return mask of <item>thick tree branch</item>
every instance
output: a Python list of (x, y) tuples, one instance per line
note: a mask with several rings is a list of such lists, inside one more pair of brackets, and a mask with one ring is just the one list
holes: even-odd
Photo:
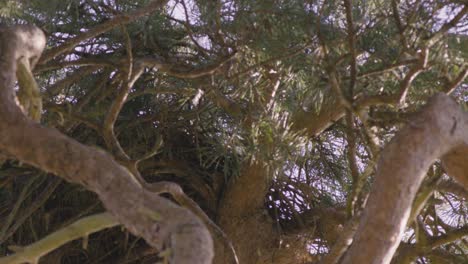
[(331, 91), (325, 91), (324, 100), (320, 108), (319, 112), (299, 110), (293, 117), (292, 123), (292, 129), (297, 131), (304, 130), (308, 136), (315, 136), (319, 134), (332, 125), (336, 121), (342, 118), (345, 114), (345, 107), (341, 105)]
[[(398, 256), (392, 260), (392, 263), (405, 264), (409, 264), (414, 263), (417, 257), (424, 256), (430, 256), (433, 252), (437, 251), (440, 247), (446, 244), (452, 243), (468, 235), (468, 226), (465, 226), (458, 229), (451, 230), (444, 234), (439, 236), (430, 237), (425, 234), (425, 238), (424, 243), (420, 243), (412, 244), (403, 243), (399, 246), (398, 251)], [(449, 263), (462, 263), (460, 262), (446, 262)], [(450, 258), (450, 255), (445, 256)], [(454, 258), (453, 254), (451, 257)]]
[[(409, 217), (413, 199), (428, 169), (437, 158), (444, 157), (450, 161), (446, 163), (447, 168), (454, 168), (456, 178), (468, 183), (468, 176), (463, 169), (468, 164), (466, 152), (468, 143), (468, 114), (461, 111), (458, 105), (450, 98), (441, 93), (432, 98), (426, 107), (409, 123), (407, 127), (401, 130), (389, 144), (385, 147), (378, 165), (375, 182), (373, 186), (357, 232), (353, 242), (342, 263), (377, 263), (382, 264), (389, 263), (400, 241)], [(464, 164), (460, 162), (464, 159)]]
[[(468, 190), (468, 164), (467, 160), (468, 154), (468, 142), (465, 142), (465, 144), (453, 149), (448, 153), (442, 157), (442, 164), (446, 172), (459, 183), (464, 186), (465, 190)], [(466, 129), (468, 121), (466, 120), (459, 122), (455, 122), (452, 128), (456, 130), (458, 126), (462, 127)]]
[(44, 127), (32, 121), (25, 117), (15, 102), (15, 95), (14, 86), (16, 79), (16, 61), (22, 57), (30, 59), (39, 57), (45, 44), (45, 37), (39, 29), (33, 26), (17, 26), (10, 28), (0, 28), (0, 47), (2, 51), (0, 61), (0, 149), (10, 154), (19, 160), (60, 176), (72, 182), (78, 183), (97, 193), (104, 205), (117, 221), (123, 224), (134, 234), (142, 237), (151, 245), (159, 249), (164, 247), (172, 249), (171, 263), (210, 263), (213, 256), (213, 244), (210, 234), (202, 222), (191, 212), (145, 189), (135, 181), (128, 171), (116, 163), (108, 154), (98, 150), (81, 144), (53, 129)]
[(148, 184), (148, 188), (152, 191), (159, 194), (164, 193), (168, 193), (182, 206), (189, 209), (201, 219), (202, 219), (207, 226), (211, 229), (214, 234), (220, 235), (228, 248), (232, 251), (233, 257), (233, 263), (238, 264), (239, 262), (236, 252), (233, 245), (231, 241), (220, 227), (213, 222), (205, 213), (199, 206), (197, 203), (187, 196), (179, 185), (172, 182), (158, 182), (156, 183)]

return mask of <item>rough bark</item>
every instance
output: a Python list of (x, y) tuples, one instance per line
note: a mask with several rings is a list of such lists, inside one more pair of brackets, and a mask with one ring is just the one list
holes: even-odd
[[(266, 170), (262, 165), (254, 163), (246, 166), (246, 168), (238, 178), (231, 181), (221, 202), (221, 207), (219, 211), (219, 224), (232, 241), (237, 252), (240, 263), (256, 263), (262, 254), (266, 254), (265, 249), (270, 248), (272, 243), (276, 238), (271, 220), (264, 210), (263, 201), (268, 188)], [(223, 248), (219, 247), (216, 251), (215, 263), (231, 263), (232, 259), (228, 248)]]
[(383, 151), (376, 174), (376, 178), (352, 245), (344, 257), (342, 263), (370, 263), (381, 264), (390, 263), (393, 255), (400, 242), (410, 214), (412, 202), (421, 183), (429, 167), (438, 159), (442, 157), (448, 173), (455, 177), (458, 181), (467, 187), (467, 158), (466, 151), (468, 144), (468, 114), (461, 111), (458, 105), (446, 95), (438, 94), (430, 100), (427, 106), (396, 135)]
[(317, 113), (311, 111), (309, 112), (301, 110), (294, 115), (293, 124), (292, 128), (295, 130), (304, 130), (307, 135), (311, 137), (316, 136), (332, 125), (336, 121), (344, 117), (345, 113), (345, 107), (338, 103), (335, 96), (328, 91), (331, 94), (326, 94), (324, 101), (321, 106), (320, 111)]
[(135, 181), (130, 173), (116, 162), (108, 154), (91, 147), (85, 146), (53, 129), (44, 127), (25, 116), (15, 102), (15, 96), (14, 85), (16, 81), (17, 61), (24, 58), (30, 61), (37, 61), (45, 45), (45, 37), (41, 30), (33, 26), (23, 26), (0, 28), (0, 150), (10, 156), (48, 172), (53, 173), (72, 182), (81, 184), (90, 190), (96, 192), (106, 208), (119, 222), (123, 224), (134, 234), (142, 237), (151, 245), (159, 249), (170, 248), (172, 253), (171, 263), (210, 263), (213, 255), (211, 237), (203, 223), (187, 209), (182, 208), (167, 200), (144, 189)]
[[(468, 153), (468, 143), (460, 146), (452, 150), (448, 153), (442, 157), (441, 161), (444, 168), (449, 175), (462, 185), (464, 186), (465, 190), (468, 190), (468, 165), (467, 161)], [(468, 122), (466, 118), (463, 124), (458, 124), (466, 129), (468, 126)]]

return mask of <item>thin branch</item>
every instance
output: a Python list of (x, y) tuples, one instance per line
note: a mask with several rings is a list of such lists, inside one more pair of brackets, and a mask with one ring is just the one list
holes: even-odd
[(64, 88), (68, 87), (96, 71), (102, 67), (98, 65), (92, 65), (94, 66), (85, 67), (78, 69), (68, 76), (54, 83), (53, 85), (49, 86), (46, 92), (46, 95), (50, 97), (55, 96), (61, 92)]
[(352, 98), (357, 76), (357, 65), (356, 60), (357, 56), (356, 51), (356, 32), (353, 20), (352, 11), (352, 0), (344, 0), (344, 4), (346, 12), (347, 30), (348, 39), (348, 43), (350, 54), (351, 63), (350, 64), (351, 70), (350, 75), (350, 82), (348, 94), (348, 98)]
[(428, 53), (428, 49), (423, 49), (419, 55), (420, 56), (417, 64), (412, 67), (408, 72), (401, 83), (400, 82), (400, 87), (398, 92), (396, 95), (398, 104), (401, 106), (405, 103), (407, 94), (408, 93), (412, 83), (415, 78), (424, 70), (427, 65)]
[(429, 240), (429, 245), (431, 249), (433, 249), (441, 246), (446, 244), (454, 242), (464, 237), (468, 236), (468, 225), (465, 225), (465, 226), (446, 233), (437, 237), (431, 237)]
[(0, 231), (0, 241), (4, 241), (8, 238), (5, 235), (7, 232), (11, 224), (17, 216), (17, 214), (21, 206), (26, 198), (30, 192), (30, 188), (37, 178), (31, 177), (26, 184), (22, 188), (21, 192), (16, 199), (16, 201), (8, 216), (5, 221), (3, 221), (2, 225), (3, 225)]
[(66, 106), (68, 105), (62, 105), (49, 103), (45, 105), (45, 108), (49, 111), (58, 113), (63, 116), (65, 116), (74, 121), (81, 123), (94, 130), (98, 132), (101, 130), (99, 125), (86, 117), (71, 111), (72, 110)]
[(466, 189), (461, 185), (453, 181), (449, 180), (442, 180), (436, 187), (438, 191), (443, 192), (449, 192), (454, 194), (458, 196), (467, 200), (468, 200), (468, 190)]
[(328, 254), (321, 260), (320, 264), (337, 264), (342, 256), (347, 251), (349, 247), (352, 243), (353, 239), (359, 225), (360, 215), (356, 215), (356, 216), (349, 220), (340, 236), (330, 250), (330, 253)]
[(145, 6), (132, 12), (128, 14), (119, 15), (84, 32), (69, 40), (63, 44), (57, 47), (52, 48), (44, 53), (39, 63), (44, 64), (52, 59), (57, 56), (65, 53), (71, 50), (82, 41), (86, 40), (101, 34), (110, 30), (120, 25), (128, 24), (135, 20), (139, 18), (150, 14), (162, 8), (166, 4), (168, 0), (154, 0)]
[[(420, 232), (423, 233), (420, 237), (424, 237), (421, 244), (419, 240), (416, 244), (411, 244), (403, 243), (399, 246), (398, 251), (399, 253), (392, 263), (396, 263), (407, 264), (414, 263), (417, 257), (422, 256), (426, 257), (431, 255), (435, 252), (441, 252), (439, 248), (446, 244), (452, 243), (459, 240), (468, 235), (468, 226), (465, 226), (458, 229), (453, 229), (449, 231), (445, 234), (438, 236), (432, 237), (425, 231), (421, 230)], [(448, 255), (445, 255), (445, 259), (454, 257), (453, 253)], [(423, 226), (419, 227), (424, 229), (424, 223), (418, 222)], [(453, 263), (459, 263), (458, 261)]]
[(153, 95), (164, 94), (176, 94), (186, 96), (191, 96), (196, 94), (196, 90), (188, 88), (175, 88), (177, 89), (169, 88), (165, 88), (153, 87), (151, 88), (147, 88), (142, 90), (138, 90), (129, 94), (128, 98), (126, 99), (129, 101), (136, 98), (140, 96), (151, 94)]
[(127, 59), (127, 80), (125, 81), (129, 82), (131, 81), (133, 73), (133, 68), (134, 58), (132, 49), (132, 45), (130, 37), (128, 32), (125, 26), (123, 25), (121, 25), (121, 29), (124, 35), (125, 40), (125, 44)]
[(352, 189), (351, 193), (348, 198), (347, 203), (347, 213), (349, 217), (353, 217), (355, 210), (355, 206), (358, 198), (359, 192), (358, 188), (359, 186), (359, 171), (357, 163), (357, 147), (355, 127), (353, 114), (348, 110), (346, 112), (346, 123), (347, 127), (346, 132), (346, 139), (348, 143), (346, 150), (348, 164), (350, 171), (352, 179)]
[(215, 62), (198, 68), (189, 67), (185, 65), (181, 65), (177, 63), (163, 60), (156, 58), (147, 57), (136, 59), (136, 63), (141, 63), (141, 65), (150, 68), (155, 68), (171, 76), (181, 78), (194, 79), (213, 74), (217, 71), (226, 63), (233, 59), (236, 54), (236, 51), (224, 57)]
[[(125, 28), (122, 26), (126, 39), (127, 61), (128, 65), (127, 70), (127, 76), (122, 75), (121, 79), (123, 79), (121, 83), (119, 91), (116, 98), (114, 99), (102, 125), (102, 133), (107, 146), (108, 146), (112, 153), (117, 156), (117, 160), (129, 162), (130, 158), (123, 149), (115, 135), (114, 126), (118, 116), (125, 102), (132, 87), (144, 71), (144, 66), (139, 63), (134, 65), (130, 38)], [(132, 174), (136, 174), (134, 170)]]
[(392, 6), (392, 12), (395, 22), (396, 25), (399, 32), (399, 36), (401, 44), (404, 50), (408, 49), (407, 41), (405, 36), (404, 34), (405, 28), (402, 24), (401, 18), (398, 5), (397, 0), (392, 0), (391, 4)]
[(185, 18), (186, 22), (182, 23), (186, 29), (191, 40), (195, 45), (201, 53), (205, 58), (208, 57), (207, 54), (206, 54), (208, 50), (202, 47), (198, 42), (193, 35), (193, 31), (192, 31), (190, 23), (190, 19), (188, 11), (188, 9), (184, 0), (182, 0), (180, 3), (182, 4), (184, 11)]
[(451, 29), (457, 25), (457, 23), (461, 21), (463, 17), (467, 14), (468, 10), (468, 5), (465, 4), (462, 10), (455, 15), (453, 19), (446, 23), (435, 33), (427, 40), (426, 41), (426, 47), (430, 47), (434, 45), (437, 42)]
[[(114, 126), (118, 116), (134, 84), (143, 73), (146, 65), (143, 61), (139, 60), (135, 62), (133, 60), (133, 54), (131, 48), (131, 42), (127, 32), (123, 30), (126, 35), (127, 59), (128, 64), (127, 73), (127, 78), (121, 81), (120, 89), (118, 95), (114, 100), (109, 111), (104, 120), (102, 127), (102, 134), (107, 146), (116, 157), (117, 161), (126, 167), (133, 174), (135, 178), (140, 184), (145, 185), (146, 182), (140, 174), (137, 168), (137, 164), (140, 160), (132, 160), (126, 152), (122, 148), (115, 134)], [(155, 151), (152, 156), (158, 154)]]
[(15, 218), (15, 223), (5, 231), (0, 239), (0, 244), (2, 243), (16, 232), (17, 229), (23, 225), (26, 220), (44, 204), (47, 200), (53, 193), (62, 181), (61, 179), (54, 179), (41, 193), (35, 200), (32, 204), (23, 210), (23, 214)]
[(412, 59), (410, 60), (406, 60), (393, 64), (389, 65), (379, 69), (371, 70), (364, 72), (359, 73), (357, 76), (357, 78), (363, 78), (381, 74), (392, 71), (399, 68), (413, 64), (418, 63), (418, 59)]
[(329, 81), (331, 89), (335, 94), (338, 98), (338, 100), (342, 106), (349, 110), (353, 111), (352, 101), (351, 103), (345, 95), (344, 95), (339, 83), (336, 71), (336, 70), (332, 65), (332, 69), (330, 69), (329, 74)]
[(449, 82), (445, 87), (443, 91), (443, 92), (447, 94), (451, 94), (459, 85), (461, 85), (464, 80), (468, 75), (468, 67), (465, 67), (457, 76), (454, 80), (450, 81)]
[(152, 149), (146, 153), (136, 160), (136, 165), (141, 162), (145, 160), (149, 159), (162, 152), (162, 147), (164, 143), (162, 137), (158, 137)]
[(417, 217), (426, 204), (427, 202), (433, 194), (439, 181), (441, 180), (441, 176), (440, 172), (439, 175), (434, 175), (434, 173), (431, 169), (428, 174), (430, 178), (431, 176), (432, 181), (427, 183), (421, 187), (416, 196), (413, 202), (413, 203), (408, 221), (408, 225), (415, 221)]
[[(93, 89), (87, 93), (84, 97), (80, 98), (74, 107), (76, 112), (81, 112), (84, 106), (85, 106), (90, 102), (92, 98), (101, 92), (106, 88), (106, 85), (110, 78), (110, 75), (112, 71), (108, 70), (102, 72), (101, 76), (97, 79), (95, 84), (93, 85)], [(95, 102), (96, 104), (99, 102)]]
[(263, 61), (259, 62), (244, 69), (236, 73), (231, 76), (228, 76), (228, 79), (232, 79), (241, 77), (242, 75), (246, 74), (255, 69), (261, 66), (267, 65), (273, 62), (278, 61), (284, 59), (291, 58), (299, 55), (304, 54), (304, 50), (306, 49), (308, 45), (305, 45), (301, 47), (296, 49), (291, 52), (283, 51), (285, 52), (279, 53), (282, 55), (274, 56), (272, 57)]

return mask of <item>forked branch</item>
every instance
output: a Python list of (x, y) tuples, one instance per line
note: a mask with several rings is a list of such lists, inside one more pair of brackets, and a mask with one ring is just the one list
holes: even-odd
[(211, 263), (213, 255), (213, 244), (212, 239), (205, 225), (191, 212), (145, 189), (133, 179), (132, 175), (115, 161), (109, 154), (94, 148), (83, 145), (54, 129), (44, 127), (25, 116), (16, 103), (14, 86), (16, 81), (17, 63), (19, 59), (37, 60), (40, 56), (45, 43), (45, 37), (41, 30), (33, 26), (23, 25), (0, 29), (0, 95), (0, 151), (7, 153), (19, 160), (37, 167), (44, 171), (51, 172), (71, 182), (78, 183), (95, 192), (111, 215), (120, 223), (124, 225), (134, 234), (142, 237), (151, 245), (158, 249), (169, 248), (172, 253), (170, 257), (171, 263)]
[(441, 159), (448, 174), (468, 189), (468, 133), (468, 113), (462, 111), (458, 105), (449, 97), (443, 94), (438, 94), (431, 99), (425, 108), (399, 132), (385, 148), (381, 155), (376, 174), (376, 178), (360, 223), (352, 244), (341, 263), (362, 263), (385, 264), (390, 262), (400, 242), (409, 218), (413, 201), (424, 177), (429, 168), (437, 159)]

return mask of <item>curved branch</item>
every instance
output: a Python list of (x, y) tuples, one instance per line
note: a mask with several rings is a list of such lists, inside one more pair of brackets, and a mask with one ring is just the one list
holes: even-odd
[(126, 169), (121, 166), (108, 154), (94, 148), (83, 145), (54, 129), (44, 127), (27, 118), (16, 104), (14, 85), (16, 80), (17, 60), (21, 58), (33, 59), (39, 57), (45, 44), (45, 36), (37, 27), (26, 25), (22, 25), (9, 28), (0, 28), (0, 85), (0, 150), (10, 154), (19, 160), (60, 176), (71, 182), (78, 183), (95, 192), (103, 203), (106, 208), (118, 222), (123, 224), (134, 234), (142, 237), (151, 245), (158, 249), (171, 248), (171, 263), (211, 263), (213, 255), (213, 243), (210, 235), (204, 224), (191, 212), (143, 188)]
[[(401, 130), (383, 150), (378, 166), (375, 182), (373, 186), (357, 232), (353, 242), (342, 263), (365, 263), (382, 264), (389, 263), (400, 241), (410, 215), (411, 207), (417, 191), (427, 171), (435, 160), (449, 153), (451, 159), (458, 162), (448, 163), (448, 167), (460, 168), (462, 159), (466, 165), (467, 156), (465, 151), (468, 145), (468, 114), (460, 110), (459, 106), (446, 95), (439, 94), (432, 98), (426, 107), (409, 123), (407, 127)], [(463, 185), (467, 182), (468, 175), (461, 170), (454, 170), (459, 173), (457, 177), (464, 180)]]
[(55, 57), (64, 53), (68, 52), (81, 42), (88, 39), (108, 31), (120, 25), (127, 24), (139, 18), (150, 14), (164, 6), (168, 0), (154, 0), (144, 7), (127, 14), (117, 16), (95, 27), (90, 29), (79, 35), (71, 39), (65, 43), (57, 47), (51, 49), (44, 53), (40, 61), (40, 64), (44, 64)]
[(118, 225), (118, 224), (109, 213), (100, 213), (100, 214), (89, 216), (79, 220), (76, 222), (49, 235), (42, 239), (24, 248), (12, 255), (0, 258), (0, 264), (11, 264), (34, 263), (38, 263), (39, 258), (68, 242), (82, 237), (86, 237), (90, 234), (97, 232), (103, 229), (112, 227)]
[[(468, 165), (467, 161), (468, 153), (468, 143), (464, 144), (466, 145), (462, 145), (452, 150), (448, 153), (442, 157), (442, 165), (447, 173), (465, 188), (465, 190), (468, 190)], [(466, 121), (457, 125), (465, 128), (466, 129), (468, 121), (464, 120)], [(456, 129), (457, 123), (454, 124)]]
[(449, 192), (454, 194), (458, 196), (467, 200), (468, 200), (468, 189), (465, 188), (461, 185), (455, 182), (448, 180), (442, 180), (436, 187), (438, 191), (445, 192)]
[(353, 238), (358, 226), (359, 222), (359, 218), (357, 215), (351, 219), (346, 225), (341, 234), (330, 250), (330, 253), (325, 256), (321, 261), (320, 264), (333, 264), (338, 263), (339, 260), (349, 247), (352, 242)]

